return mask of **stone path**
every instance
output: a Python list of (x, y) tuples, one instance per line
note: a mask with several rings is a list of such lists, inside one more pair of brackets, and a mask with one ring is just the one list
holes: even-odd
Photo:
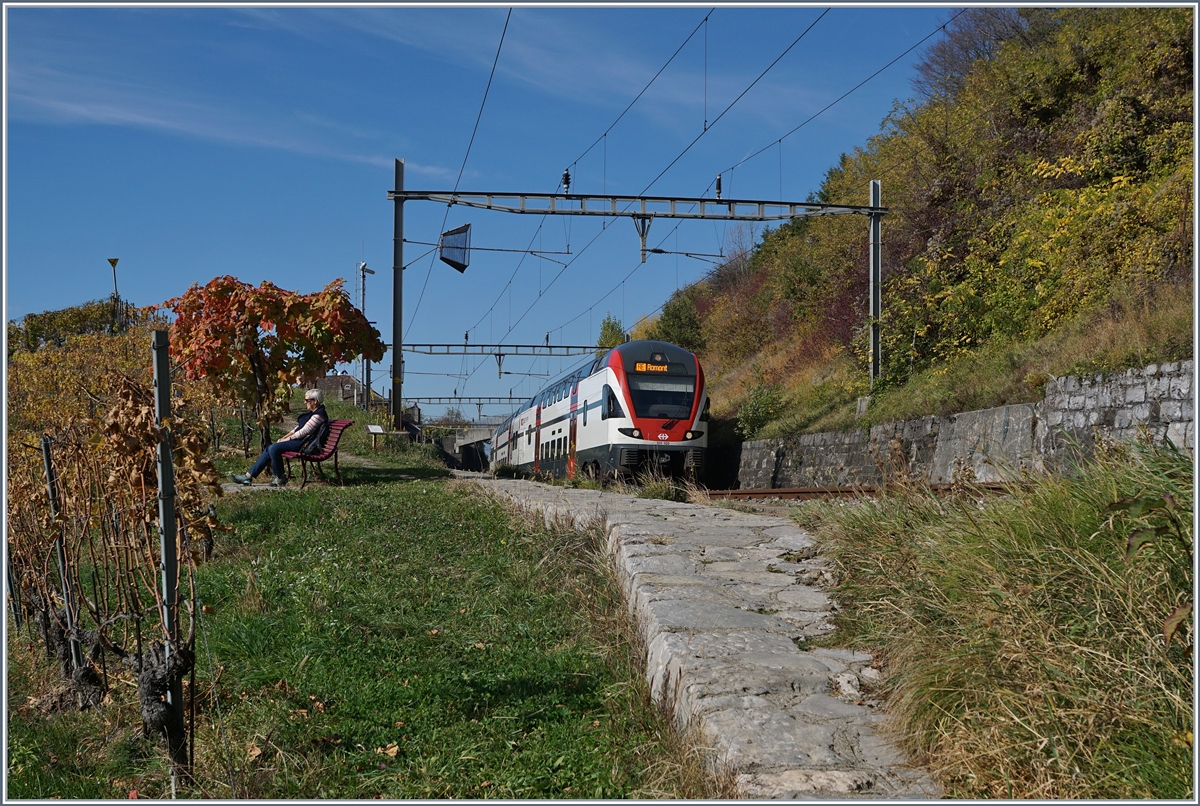
[(879, 730), (884, 719), (869, 691), (879, 675), (869, 654), (833, 649), (802, 649), (805, 639), (828, 633), (834, 605), (820, 589), (830, 579), (809, 535), (786, 518), (748, 514), (725, 508), (644, 499), (593, 490), (571, 490), (520, 480), (496, 479), (475, 474), (456, 474), (470, 479), (497, 497), (540, 511), (548, 523), (567, 522), (577, 526), (601, 524), (634, 618), (648, 649), (646, 674), (655, 701), (672, 711), (678, 726), (697, 725), (715, 750), (717, 761), (735, 768), (740, 794), (752, 798), (822, 798), (929, 799), (940, 793), (925, 771), (910, 766)]

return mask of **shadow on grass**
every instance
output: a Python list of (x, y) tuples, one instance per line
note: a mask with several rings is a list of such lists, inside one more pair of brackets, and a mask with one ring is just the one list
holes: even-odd
[[(448, 469), (417, 466), (413, 467), (376, 467), (342, 466), (341, 474), (347, 486), (357, 485), (450, 479), (452, 475)], [(336, 478), (331, 471), (326, 471), (326, 480), (336, 485)]]
[(496, 680), (470, 680), (457, 698), (461, 708), (472, 718), (485, 718), (495, 709), (515, 709), (523, 726), (529, 728), (546, 719), (536, 720), (532, 718), (538, 714), (547, 713), (554, 718), (558, 708), (565, 708), (567, 713), (584, 711), (602, 706), (594, 677), (580, 675), (561, 676), (552, 675), (523, 675), (515, 678)]

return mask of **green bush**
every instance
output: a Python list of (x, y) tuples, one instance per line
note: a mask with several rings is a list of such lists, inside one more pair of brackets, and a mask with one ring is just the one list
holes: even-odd
[(738, 409), (736, 430), (745, 439), (754, 439), (766, 424), (776, 418), (780, 412), (782, 398), (779, 385), (767, 383), (760, 368), (755, 366), (755, 382), (746, 385), (743, 401)]

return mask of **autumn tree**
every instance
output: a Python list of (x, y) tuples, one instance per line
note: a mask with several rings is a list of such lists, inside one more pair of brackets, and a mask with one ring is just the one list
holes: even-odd
[(315, 294), (302, 294), (284, 290), (267, 281), (256, 288), (229, 275), (215, 278), (203, 287), (194, 284), (186, 293), (163, 304), (177, 315), (171, 327), (171, 352), (188, 379), (207, 379), (222, 397), (251, 406), (259, 427), (261, 448), (270, 445), (269, 426), (288, 409), (292, 386), (307, 377), (323, 376), (338, 363), (364, 358), (381, 361), (385, 348), (378, 330), (372, 327), (362, 312), (353, 306), (340, 278)]

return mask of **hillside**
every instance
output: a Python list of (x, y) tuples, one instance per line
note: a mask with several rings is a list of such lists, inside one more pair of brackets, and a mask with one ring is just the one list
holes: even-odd
[(634, 335), (670, 340), (699, 352), (708, 372), (715, 416), (734, 419), (742, 436), (773, 436), (865, 424), (854, 417), (857, 397), (872, 394), (866, 422), (1035, 400), (1051, 375), (1110, 369), (1192, 356), (1193, 21), (1191, 9), (971, 9), (947, 26), (947, 37), (925, 52), (914, 89), (919, 98), (897, 104), (877, 135), (832, 166), (811, 201), (865, 205), (870, 180), (881, 179), (887, 215), (883, 223), (883, 376), (871, 390), (867, 370), (867, 224), (860, 216), (803, 218), (767, 231), (704, 279), (675, 293), (655, 320), (640, 322)]

